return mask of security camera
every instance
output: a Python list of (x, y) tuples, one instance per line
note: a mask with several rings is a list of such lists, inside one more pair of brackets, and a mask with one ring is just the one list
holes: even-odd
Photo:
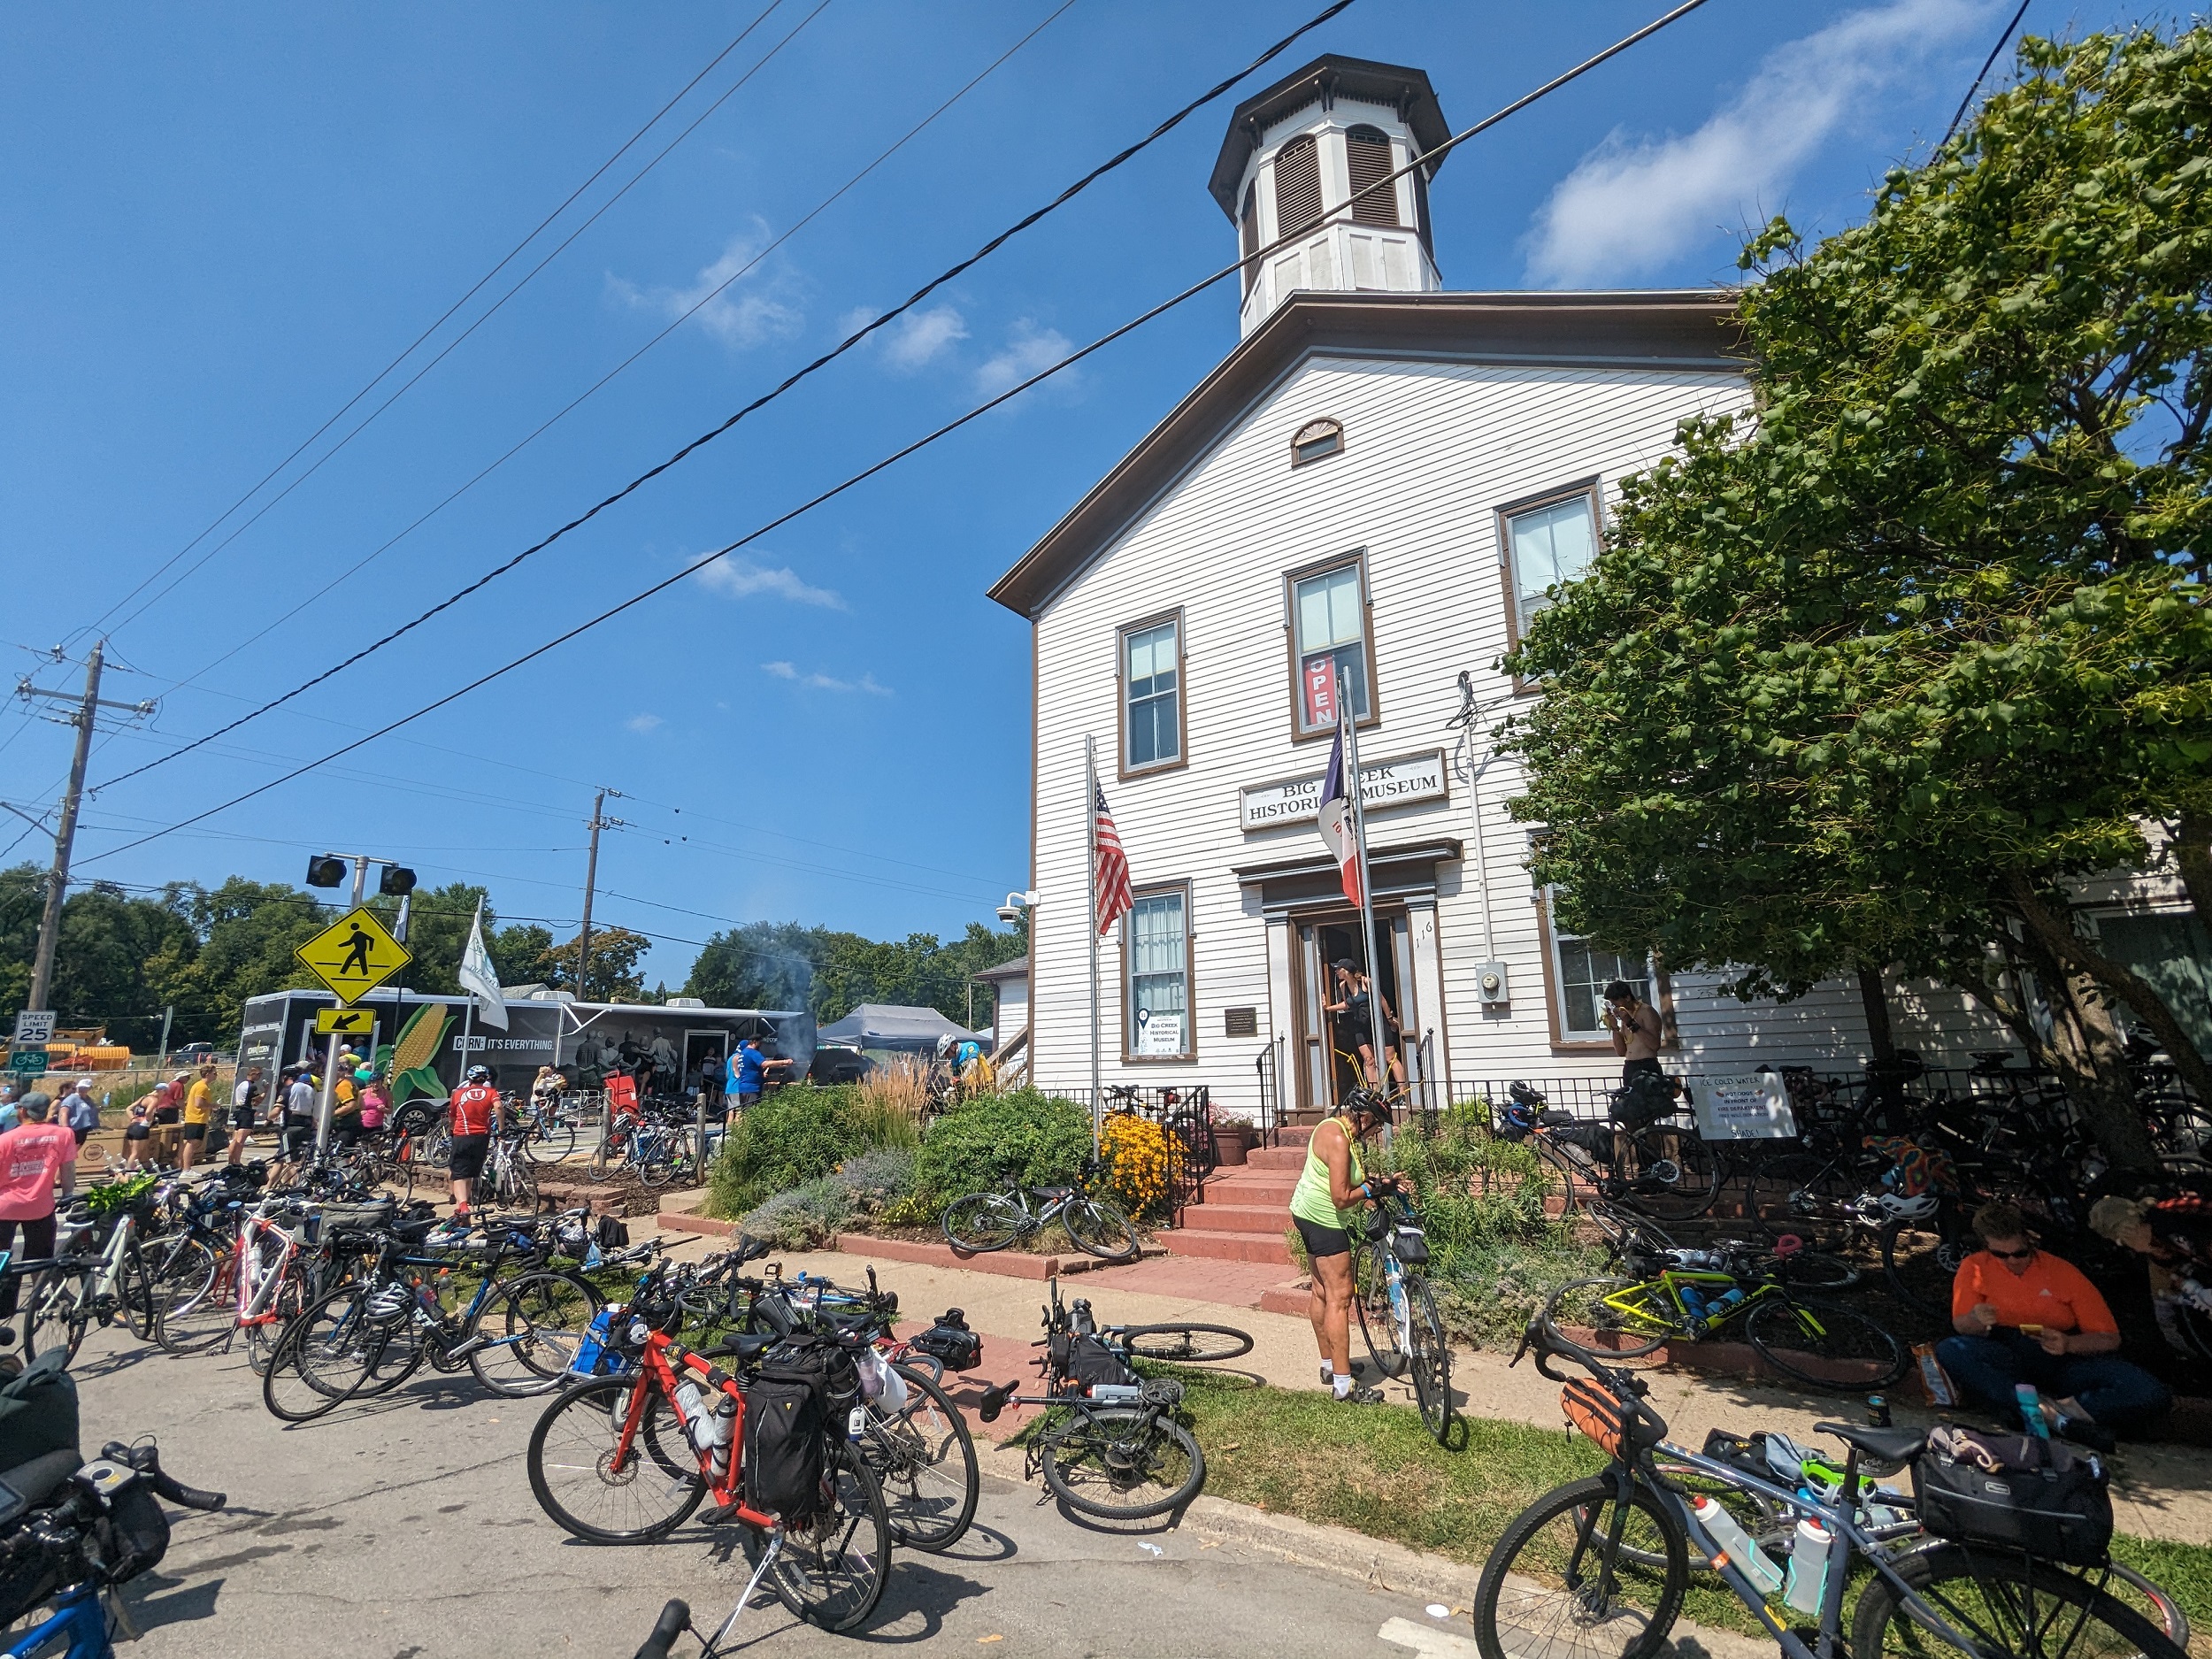
[(1018, 920), (1022, 913), (1018, 908), (1010, 904), (1002, 904), (996, 908), (996, 918), (1003, 923), (1011, 924)]

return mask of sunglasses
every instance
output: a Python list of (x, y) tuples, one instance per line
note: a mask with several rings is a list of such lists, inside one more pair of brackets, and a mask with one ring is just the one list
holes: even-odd
[(2030, 1246), (2017, 1250), (2001, 1250), (1991, 1247), (1987, 1252), (2001, 1260), (2014, 1261), (2030, 1259), (2036, 1252), (2036, 1247)]

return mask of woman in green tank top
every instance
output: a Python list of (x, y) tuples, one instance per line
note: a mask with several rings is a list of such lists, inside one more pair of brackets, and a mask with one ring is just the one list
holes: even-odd
[(1356, 1387), (1349, 1351), (1349, 1320), (1353, 1294), (1351, 1239), (1357, 1207), (1379, 1194), (1397, 1190), (1397, 1181), (1365, 1173), (1358, 1146), (1386, 1119), (1386, 1112), (1372, 1091), (1360, 1087), (1349, 1093), (1337, 1113), (1317, 1126), (1310, 1141), (1307, 1158), (1290, 1202), (1290, 1212), (1312, 1262), (1310, 1314), (1323, 1362), (1322, 1378), (1339, 1399), (1369, 1402), (1383, 1398), (1378, 1387)]

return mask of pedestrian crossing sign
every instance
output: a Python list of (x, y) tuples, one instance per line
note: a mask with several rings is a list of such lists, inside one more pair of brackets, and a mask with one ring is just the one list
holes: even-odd
[(390, 979), (411, 960), (411, 955), (387, 929), (373, 910), (360, 906), (302, 945), (295, 951), (298, 961), (331, 990), (342, 1004), (350, 1004)]

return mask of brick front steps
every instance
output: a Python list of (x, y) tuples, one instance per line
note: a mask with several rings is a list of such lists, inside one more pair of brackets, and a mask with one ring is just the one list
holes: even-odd
[(1171, 1255), (1292, 1266), (1294, 1261), (1284, 1234), (1289, 1226), (1288, 1204), (1305, 1158), (1310, 1126), (1283, 1128), (1279, 1147), (1253, 1148), (1245, 1164), (1221, 1169), (1204, 1181), (1198, 1202), (1179, 1211), (1176, 1229), (1162, 1235), (1162, 1243)]

